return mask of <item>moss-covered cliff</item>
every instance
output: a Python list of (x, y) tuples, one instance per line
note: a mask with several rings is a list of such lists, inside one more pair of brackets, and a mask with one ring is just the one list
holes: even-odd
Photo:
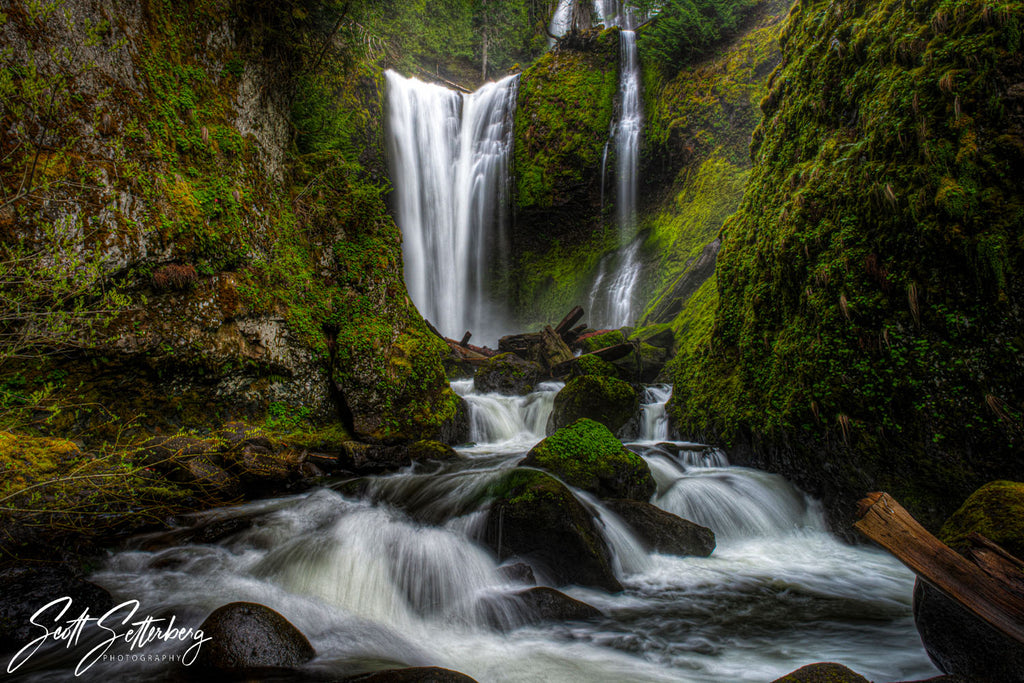
[(443, 344), (431, 336), (404, 292), (399, 232), (386, 211), (382, 135), (383, 89), (373, 50), (354, 34), (330, 30), (350, 22), (343, 5), (294, 3), (278, 6), (220, 0), (96, 4), (70, 0), (43, 5), (17, 3), (0, 20), (6, 63), (0, 90), (4, 130), (2, 179), (4, 191), (3, 331), (4, 406), (18, 406), (43, 387), (51, 401), (93, 405), (102, 417), (147, 415), (140, 424), (148, 429), (212, 428), (236, 416), (259, 422), (272, 414), (292, 413), (316, 427), (339, 422), (355, 437), (385, 439), (461, 436), (454, 425), (462, 402), (448, 389), (439, 359)]
[(617, 227), (606, 218), (602, 209), (611, 209), (614, 198), (613, 184), (607, 183), (605, 198), (602, 192), (602, 162), (613, 119), (618, 85), (619, 38), (617, 30), (594, 30), (565, 38), (556, 49), (544, 55), (522, 74), (518, 94), (514, 145), (515, 223), (511, 280), (516, 316), (523, 325), (546, 324), (561, 317), (569, 308), (585, 299), (590, 281), (603, 254), (617, 246)]
[(748, 15), (737, 36), (720, 44), (709, 57), (667, 76), (662, 64), (645, 62), (645, 153), (642, 171), (646, 188), (654, 200), (640, 227), (648, 232), (644, 247), (649, 264), (641, 324), (670, 323), (680, 344), (695, 345), (708, 328), (717, 300), (714, 272), (719, 242), (718, 233), (724, 221), (738, 208), (750, 173), (749, 139), (760, 120), (759, 102), (767, 90), (768, 77), (781, 58), (777, 43), (788, 6), (787, 1), (760, 2)]
[(765, 117), (753, 140), (755, 163), (740, 211), (724, 227), (718, 265), (718, 303), (711, 334), (679, 360), (671, 412), (682, 431), (730, 442), (748, 462), (782, 472), (831, 501), (838, 520), (849, 514), (852, 501), (869, 489), (886, 488), (922, 518), (935, 523), (979, 484), (999, 477), (1020, 479), (1024, 375), (1020, 272), (1024, 250), (1024, 200), (1019, 179), (1024, 166), (1020, 40), (1024, 10), (1015, 3), (886, 0), (882, 2), (803, 1), (794, 6), (781, 40), (784, 60), (761, 107)]

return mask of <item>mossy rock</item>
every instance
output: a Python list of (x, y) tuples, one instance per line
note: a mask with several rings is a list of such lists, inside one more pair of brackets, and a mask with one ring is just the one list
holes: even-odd
[(668, 349), (657, 347), (647, 343), (641, 342), (635, 351), (624, 357), (613, 362), (621, 377), (627, 377), (636, 382), (649, 384), (658, 380), (671, 357), (671, 353)]
[(626, 336), (621, 330), (606, 330), (583, 335), (575, 344), (583, 353), (590, 353), (608, 347), (624, 343), (628, 340)]
[(473, 378), (476, 391), (483, 393), (498, 393), (516, 395), (526, 395), (532, 391), (537, 383), (541, 381), (545, 374), (540, 364), (520, 357), (514, 353), (509, 352), (500, 354), (491, 358), (478, 369)]
[(1018, 557), (1024, 559), (1024, 482), (996, 481), (984, 485), (972, 494), (956, 512), (945, 522), (939, 533), (940, 540), (961, 553), (970, 546), (966, 536), (973, 532), (983, 535)]
[(408, 450), (409, 458), (413, 461), (431, 460), (442, 461), (455, 459), (459, 459), (459, 454), (450, 446), (438, 441), (426, 440), (422, 440), (413, 443), (408, 446)]
[(619, 378), (619, 371), (615, 365), (597, 356), (591, 355), (582, 355), (572, 366), (571, 373), (573, 377), (586, 376), (595, 376)]
[(548, 433), (566, 426), (582, 418), (587, 418), (599, 422), (613, 432), (618, 432), (636, 413), (639, 408), (639, 393), (629, 384), (613, 377), (594, 375), (586, 375), (573, 378), (563, 387), (555, 397), (553, 409), (548, 425)]
[(557, 585), (573, 584), (617, 591), (623, 590), (611, 567), (611, 554), (590, 513), (564, 485), (546, 473), (534, 470), (514, 469), (491, 486), (490, 494), (495, 497), (486, 519), (482, 541), (496, 553), (499, 560), (520, 557)]
[(841, 664), (833, 663), (815, 663), (803, 667), (775, 680), (771, 683), (870, 683), (867, 679)]
[[(914, 588), (913, 601), (915, 623), (926, 651), (937, 667), (946, 673), (961, 676), (970, 680), (1003, 681), (1020, 680), (1024, 667), (1024, 648), (969, 612), (965, 608), (918, 579)], [(984, 485), (970, 495), (963, 505), (946, 520), (939, 533), (939, 539), (963, 554), (970, 546), (967, 536), (973, 532), (983, 535), (1018, 557), (1024, 558), (1024, 483), (1008, 481), (995, 481)]]
[(624, 498), (646, 501), (653, 495), (656, 485), (646, 462), (638, 455), (625, 448), (609, 429), (599, 422), (583, 418), (559, 430), (536, 445), (528, 454), (522, 465), (544, 469), (554, 474), (569, 485), (588, 491), (602, 498)]

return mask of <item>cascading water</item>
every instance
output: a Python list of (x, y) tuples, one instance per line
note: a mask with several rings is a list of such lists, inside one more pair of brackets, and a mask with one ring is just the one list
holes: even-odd
[(493, 342), (505, 332), (504, 293), (493, 290), (493, 283), (502, 281), (507, 253), (507, 218), (512, 127), (519, 76), (511, 76), (466, 95), (387, 71), (388, 97), (387, 133), (390, 171), (395, 190), (395, 216), (402, 233), (405, 276), (410, 295), (422, 314), (448, 336), (458, 337), (470, 329), (480, 340)]
[[(642, 241), (636, 236), (636, 214), (639, 172), (638, 167), (640, 134), (642, 123), (642, 111), (640, 95), (640, 73), (635, 32), (623, 29), (620, 33), (620, 116), (613, 129), (616, 163), (616, 212), (620, 243), (619, 250), (602, 261), (590, 293), (591, 318), (597, 326), (616, 328), (634, 323), (634, 302), (642, 268), (639, 252)], [(617, 22), (621, 16), (617, 13), (610, 16), (604, 13), (613, 11), (612, 7), (602, 7), (599, 2), (598, 10), (607, 22)], [(602, 162), (602, 193), (604, 167)], [(630, 20), (627, 11), (624, 18)]]
[[(198, 515), (195, 523), (234, 529), (215, 543), (186, 541), (187, 530), (140, 540), (136, 549), (118, 552), (93, 579), (113, 592), (115, 599), (138, 599), (149, 613), (174, 613), (180, 623), (197, 624), (217, 606), (237, 600), (260, 602), (280, 612), (309, 638), (318, 655), (301, 673), (324, 681), (391, 666), (439, 666), (459, 670), (482, 682), (527, 681), (768, 681), (811, 661), (839, 661), (875, 680), (923, 679), (936, 675), (920, 645), (910, 610), (913, 575), (881, 551), (841, 544), (824, 530), (820, 508), (780, 477), (729, 465), (723, 453), (697, 444), (663, 441), (658, 416), (671, 389), (663, 384), (646, 390), (640, 442), (628, 445), (648, 461), (658, 487), (652, 503), (705, 524), (716, 531), (718, 546), (709, 558), (667, 556), (646, 551), (632, 529), (591, 495), (575, 491), (605, 537), (623, 593), (613, 593), (563, 586), (564, 591), (601, 609), (605, 616), (597, 621), (523, 625), (527, 609), (515, 593), (527, 587), (504, 574), (491, 552), (476, 544), (490, 486), (540, 438), (559, 385), (549, 384), (527, 397), (475, 393), (469, 381), (453, 385), (469, 402), (476, 444), (459, 448), (458, 459), (323, 488), (295, 497), (253, 503)], [(180, 665), (155, 659), (104, 663), (101, 678), (131, 681), (164, 680)], [(59, 680), (68, 663), (64, 648), (59, 643), (34, 658), (29, 680)], [(170, 645), (146, 653), (174, 654)]]

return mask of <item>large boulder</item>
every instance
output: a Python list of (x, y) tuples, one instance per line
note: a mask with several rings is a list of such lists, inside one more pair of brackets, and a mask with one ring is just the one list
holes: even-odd
[(647, 501), (653, 494), (657, 486), (646, 463), (639, 455), (627, 450), (608, 428), (599, 422), (583, 418), (559, 430), (536, 445), (520, 465), (548, 470), (569, 485), (588, 491), (602, 498), (623, 498)]
[[(1024, 647), (968, 612), (965, 608), (925, 583), (918, 580), (914, 590), (914, 612), (915, 622), (926, 651), (937, 667), (946, 673), (984, 681), (1024, 681)], [(961, 552), (968, 547), (967, 536), (974, 531), (984, 535), (1019, 557), (1024, 557), (1024, 483), (997, 481), (982, 486), (945, 522), (939, 534), (940, 541)]]
[(570, 372), (572, 377), (591, 375), (619, 378), (619, 371), (617, 367), (610, 362), (604, 360), (598, 356), (590, 354), (586, 354), (579, 357), (575, 363), (573, 363)]
[(525, 359), (511, 352), (500, 354), (489, 359), (478, 369), (474, 376), (474, 387), (478, 393), (498, 393), (514, 395), (525, 395), (533, 391), (535, 385), (541, 381), (545, 375), (544, 368), (537, 362)]
[(715, 534), (712, 530), (661, 509), (647, 502), (621, 499), (605, 501), (607, 507), (626, 522), (649, 550), (665, 554), (707, 557), (712, 553), (716, 546)]
[(281, 614), (263, 605), (246, 602), (233, 602), (218, 608), (205, 619), (200, 628), (209, 641), (203, 645), (196, 663), (200, 670), (235, 675), (257, 674), (262, 671), (299, 667), (312, 659), (316, 653), (306, 637)]
[(581, 418), (588, 418), (601, 423), (613, 432), (618, 432), (639, 410), (639, 394), (630, 384), (614, 377), (595, 375), (586, 375), (571, 379), (556, 395), (552, 412), (548, 425), (548, 433), (566, 426)]
[(597, 527), (589, 510), (581, 504), (565, 486), (547, 474), (538, 471), (515, 469), (498, 481), (491, 489), (495, 498), (487, 514), (482, 540), (500, 559), (521, 558), (537, 568), (558, 585), (574, 584), (599, 588), (614, 592), (623, 590), (612, 569), (610, 552)]

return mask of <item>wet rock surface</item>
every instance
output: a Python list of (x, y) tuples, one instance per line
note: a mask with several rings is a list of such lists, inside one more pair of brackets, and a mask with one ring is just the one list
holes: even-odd
[(311, 660), (317, 654), (306, 637), (282, 615), (272, 609), (256, 603), (234, 602), (218, 608), (205, 619), (200, 628), (209, 640), (201, 649), (196, 665), (200, 671), (230, 674), (258, 674), (262, 671), (298, 667)]

